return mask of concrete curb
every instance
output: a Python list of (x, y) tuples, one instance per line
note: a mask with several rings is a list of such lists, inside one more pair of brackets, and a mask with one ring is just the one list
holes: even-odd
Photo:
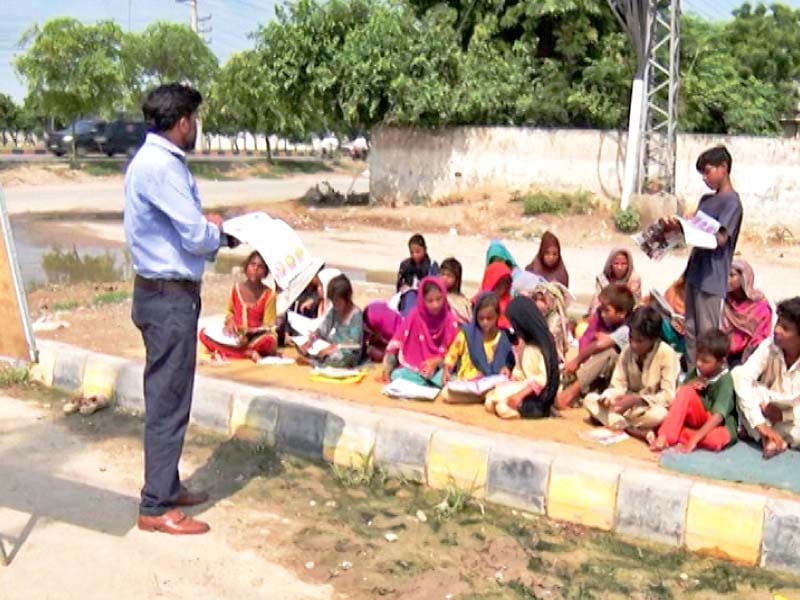
[[(564, 444), (533, 442), (458, 425), (442, 419), (403, 411), (357, 405), (325, 396), (276, 388), (263, 389), (205, 376), (196, 377), (192, 423), (221, 433), (245, 437), (288, 453), (356, 469), (372, 461), (390, 474), (422, 482), (434, 487), (467, 489), (491, 502), (582, 525), (729, 559), (742, 563), (800, 574), (800, 501), (780, 499), (636, 467), (631, 463), (619, 464), (606, 454), (584, 451)], [(42, 383), (71, 391), (108, 392), (119, 408), (139, 413), (143, 412), (142, 364), (47, 340), (37, 340), (41, 359), (31, 372)]]

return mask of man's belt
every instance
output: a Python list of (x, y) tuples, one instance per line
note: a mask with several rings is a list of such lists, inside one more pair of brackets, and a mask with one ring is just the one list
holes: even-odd
[(170, 292), (186, 292), (199, 293), (200, 289), (200, 282), (186, 279), (151, 279), (136, 275), (133, 287), (147, 291)]

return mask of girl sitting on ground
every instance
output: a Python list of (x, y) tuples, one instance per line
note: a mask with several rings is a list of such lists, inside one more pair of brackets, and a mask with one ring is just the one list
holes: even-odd
[(421, 297), (419, 302), (397, 330), (394, 337), (387, 347), (383, 365), (383, 381), (403, 379), (419, 384), (441, 388), (443, 375), (442, 367), (446, 353), (458, 333), (458, 324), (447, 302), (447, 293), (443, 282), (438, 277), (426, 277), (420, 284)]
[(442, 263), (440, 276), (446, 287), (447, 291), (447, 302), (460, 325), (472, 322), (472, 315), (473, 311), (471, 301), (461, 292), (462, 278), (462, 264), (456, 259), (451, 257), (446, 259)]
[(402, 261), (399, 267), (396, 286), (396, 291), (400, 296), (398, 310), (405, 318), (415, 306), (417, 299), (417, 289), (422, 280), (426, 277), (439, 275), (439, 268), (436, 262), (431, 260), (428, 254), (425, 240), (421, 234), (414, 234), (409, 240), (408, 244), (409, 252), (409, 257)]
[(488, 292), (493, 292), (499, 297), (500, 311), (499, 326), (504, 329), (508, 330), (509, 323), (505, 315), (505, 310), (511, 300), (512, 271), (505, 262), (492, 262), (486, 269), (480, 289), (474, 298), (473, 303), (477, 301), (481, 294)]
[(388, 345), (403, 320), (401, 315), (390, 307), (387, 301), (378, 300), (368, 303), (364, 310), (364, 328), (366, 353), (367, 359), (378, 364), (382, 362)]
[(570, 347), (570, 326), (567, 315), (567, 309), (570, 296), (566, 288), (558, 282), (537, 284), (533, 292), (533, 299), (548, 324), (548, 329), (553, 337), (560, 364), (564, 363)]
[(514, 346), (515, 365), (509, 382), (499, 384), (486, 395), (485, 410), (505, 419), (524, 418), (540, 418), (549, 416), (559, 385), (558, 359), (553, 340), (546, 323), (535, 304), (530, 298), (519, 296), (511, 301), (507, 309), (507, 315), (516, 338)]
[(232, 285), (223, 328), (224, 333), (237, 339), (237, 343), (223, 343), (210, 337), (205, 328), (200, 331), (199, 340), (203, 345), (215, 358), (222, 359), (232, 358), (237, 359), (249, 358), (257, 362), (262, 357), (275, 354), (277, 349), (276, 318), (276, 293), (262, 282), (270, 272), (260, 253), (253, 251), (242, 264), (245, 280)]
[(308, 357), (308, 352), (315, 341), (322, 340), (331, 344), (311, 358), (315, 366), (327, 367), (350, 368), (358, 366), (362, 359), (363, 337), (363, 312), (353, 303), (353, 290), (350, 280), (344, 274), (336, 276), (328, 284), (326, 298), (332, 303), (332, 310), (328, 311), (322, 323), (317, 330), (311, 333), (308, 340), (299, 350), (304, 357)]
[(600, 305), (600, 292), (610, 284), (623, 284), (631, 291), (637, 305), (641, 302), (642, 296), (641, 288), (642, 284), (640, 276), (635, 272), (632, 254), (625, 248), (619, 247), (611, 251), (605, 264), (603, 271), (597, 276), (595, 294), (590, 304), (589, 314), (593, 313)]
[(527, 271), (540, 275), (548, 281), (552, 282), (556, 282), (568, 288), (569, 286), (569, 275), (562, 258), (561, 251), (560, 242), (556, 236), (550, 231), (546, 231), (542, 236), (538, 254), (534, 259), (526, 268)]
[(762, 292), (754, 288), (754, 273), (752, 267), (745, 260), (734, 260), (729, 274), (727, 295), (723, 306), (722, 331), (729, 335), (731, 340), (728, 359), (728, 363), (732, 368), (743, 363), (772, 332), (772, 308)]
[[(475, 316), (472, 322), (463, 326), (450, 346), (444, 361), (443, 383), (446, 387), (456, 370), (454, 379), (467, 381), (489, 376), (502, 374), (509, 375), (514, 364), (514, 360), (511, 341), (507, 333), (498, 327), (500, 309), (498, 296), (491, 291), (480, 296), (475, 307)], [(444, 401), (453, 403), (484, 402), (479, 396), (457, 394), (448, 394)]]

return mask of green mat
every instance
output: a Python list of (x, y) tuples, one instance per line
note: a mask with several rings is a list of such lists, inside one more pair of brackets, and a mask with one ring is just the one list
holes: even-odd
[(789, 450), (769, 460), (764, 460), (760, 446), (740, 441), (733, 446), (721, 452), (713, 452), (698, 450), (688, 454), (683, 454), (670, 449), (662, 453), (660, 463), (664, 468), (683, 473), (713, 479), (764, 485), (788, 490), (800, 494), (800, 453), (796, 450)]

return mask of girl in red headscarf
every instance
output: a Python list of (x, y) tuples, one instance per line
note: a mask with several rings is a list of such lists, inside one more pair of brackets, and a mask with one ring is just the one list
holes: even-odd
[(728, 359), (730, 367), (743, 363), (764, 339), (772, 334), (772, 308), (762, 292), (754, 288), (754, 273), (752, 267), (745, 260), (733, 260), (728, 279), (728, 292), (723, 307), (722, 330), (729, 335), (731, 342)]
[(497, 325), (504, 329), (509, 329), (510, 324), (505, 315), (506, 309), (511, 300), (512, 271), (506, 263), (502, 262), (493, 262), (486, 269), (480, 289), (473, 299), (473, 305), (483, 293), (490, 292), (494, 292), (498, 297), (500, 301), (500, 317)]

